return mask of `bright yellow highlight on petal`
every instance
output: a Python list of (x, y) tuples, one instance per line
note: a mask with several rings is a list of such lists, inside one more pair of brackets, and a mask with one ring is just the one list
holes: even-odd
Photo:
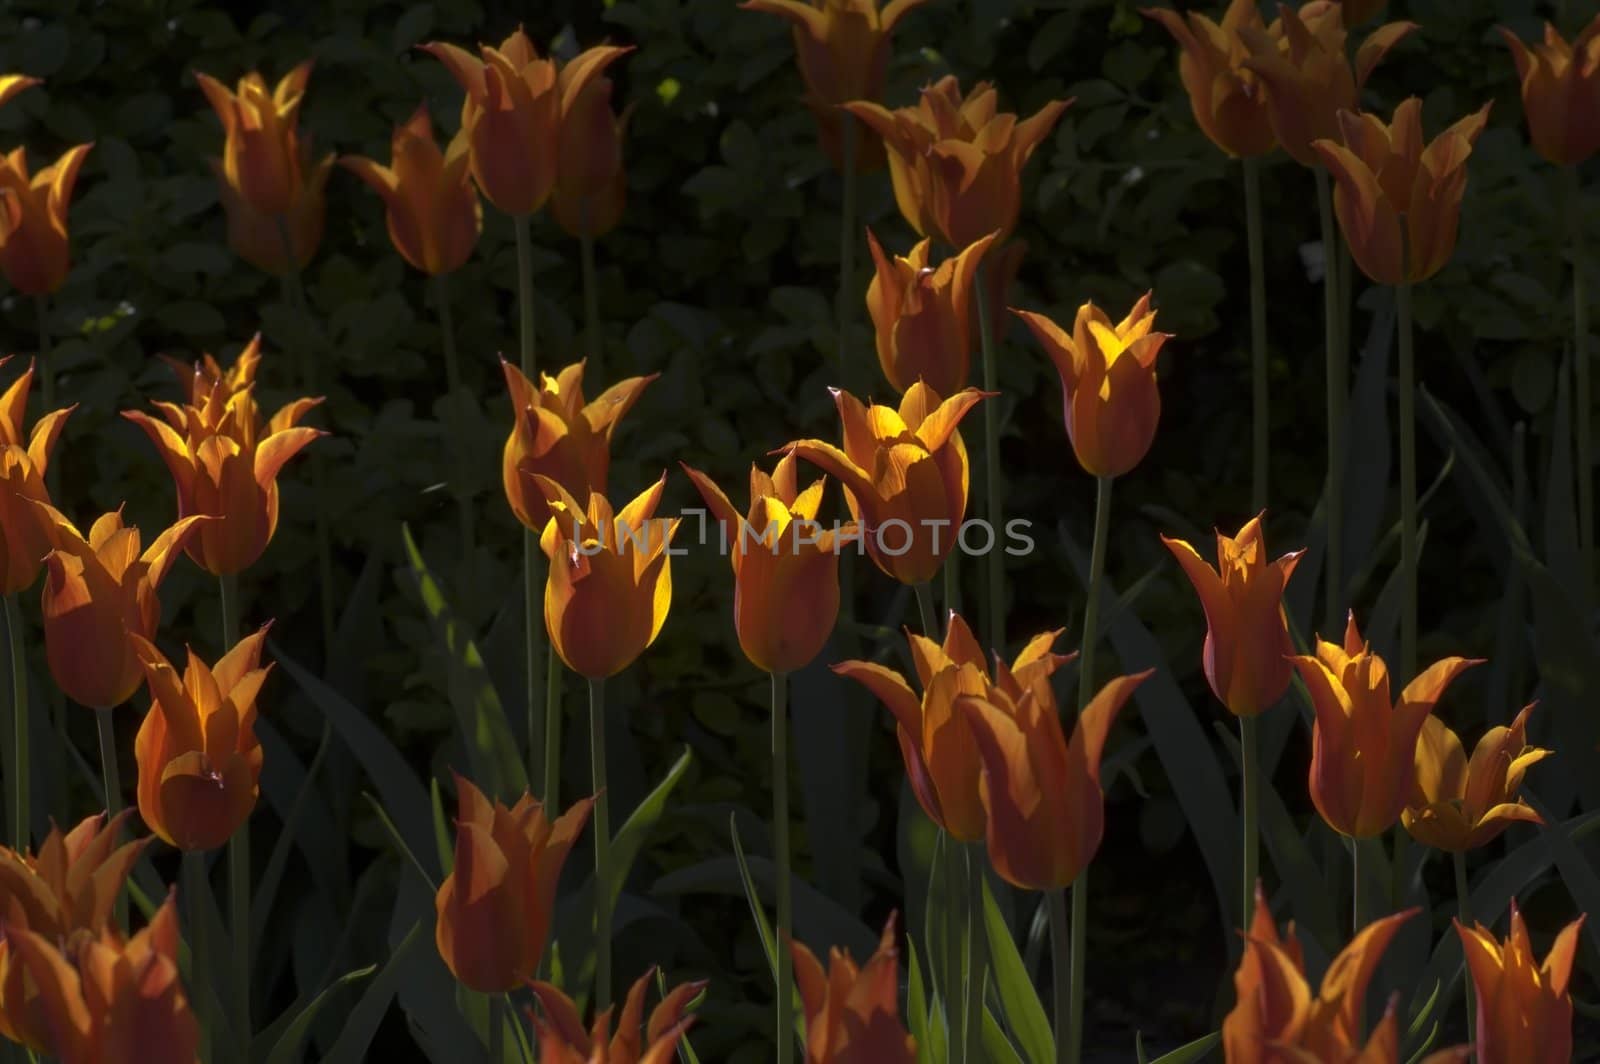
[(1458, 852), (1481, 847), (1500, 835), (1514, 820), (1542, 824), (1542, 818), (1517, 795), (1527, 768), (1550, 755), (1551, 751), (1526, 744), (1526, 723), (1534, 706), (1530, 704), (1519, 713), (1510, 727), (1494, 726), (1483, 735), (1468, 761), (1458, 736), (1434, 715), (1425, 719), (1416, 749), (1417, 791), (1401, 817), (1407, 830), (1417, 841), (1443, 850)]

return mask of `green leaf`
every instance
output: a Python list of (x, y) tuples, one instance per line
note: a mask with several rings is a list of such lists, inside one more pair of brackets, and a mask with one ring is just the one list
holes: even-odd
[(390, 1005), (410, 956), (428, 938), (419, 922), (413, 926), (366, 989), (349, 1014), (341, 1034), (323, 1059), (323, 1064), (359, 1064), (367, 1058), (367, 1051)]
[(301, 1046), (322, 1009), (339, 990), (374, 973), (378, 969), (375, 965), (346, 973), (326, 988), (296, 1013), (285, 1015), (256, 1037), (253, 1055), (267, 1064), (294, 1064), (303, 1058), (300, 1054)]
[(1029, 1064), (1050, 1064), (1055, 1058), (1055, 1044), (1047, 1014), (1029, 978), (1021, 957), (985, 877), (983, 894), (984, 922), (991, 960), (993, 977), (1006, 1021)]
[[(775, 931), (767, 920), (739, 837), (735, 815), (730, 814), (730, 833), (745, 897), (752, 913), (763, 948), (769, 963), (769, 970), (776, 982), (779, 961), (775, 939)], [(797, 987), (793, 991), (793, 1010), (795, 1035), (802, 1048), (805, 1040), (804, 1011)], [(783, 963), (791, 963), (789, 958), (785, 957)]]
[[(1545, 820), (1541, 833), (1549, 842), (1552, 855), (1561, 877), (1581, 913), (1600, 913), (1600, 876), (1575, 844), (1567, 825), (1552, 816), (1549, 809), (1525, 787), (1523, 793), (1527, 801)], [(1592, 944), (1600, 949), (1600, 927), (1587, 926), (1594, 921), (1585, 921), (1584, 929)]]
[(1142, 1044), (1142, 1036), (1136, 1034), (1136, 1053), (1141, 1064), (1190, 1064), (1201, 1059), (1221, 1041), (1221, 1032), (1219, 1031), (1204, 1036), (1174, 1050), (1152, 1061), (1147, 1061)]
[(1007, 1037), (990, 1009), (986, 1005), (984, 1009), (980, 1035), (986, 1060), (994, 1064), (1023, 1064), (1023, 1060)]

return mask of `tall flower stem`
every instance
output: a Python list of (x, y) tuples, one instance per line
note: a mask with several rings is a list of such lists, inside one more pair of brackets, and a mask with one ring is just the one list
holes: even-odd
[(924, 635), (935, 642), (939, 641), (939, 628), (936, 612), (933, 605), (933, 594), (931, 581), (913, 585)]
[[(1467, 874), (1465, 852), (1459, 850), (1453, 853), (1454, 876), (1458, 907), (1458, 918), (1463, 927), (1471, 927), (1470, 891)], [(1465, 979), (1465, 1001), (1468, 1033), (1474, 1035), (1477, 1029), (1475, 1016), (1476, 1008), (1474, 984), (1470, 976)]]
[(1593, 593), (1595, 534), (1593, 482), (1593, 446), (1591, 416), (1592, 399), (1588, 350), (1589, 318), (1586, 289), (1586, 270), (1580, 174), (1576, 164), (1564, 168), (1566, 190), (1567, 224), (1571, 236), (1574, 303), (1574, 350), (1576, 414), (1575, 420), (1580, 547), (1583, 570), (1583, 589), (1585, 602)]
[(1264, 251), (1259, 159), (1251, 157), (1243, 159), (1250, 286), (1252, 407), (1252, 479), (1251, 510), (1259, 513), (1266, 508), (1268, 498), (1269, 406)]
[[(558, 706), (544, 700), (541, 679), (553, 684), (549, 677), (554, 670), (548, 659), (544, 677), (540, 676), (539, 652), (543, 628), (540, 591), (541, 577), (538, 536), (533, 530), (525, 528), (523, 534), (523, 564), (525, 608), (526, 704), (530, 776), (540, 781), (542, 798), (549, 804), (557, 799), (556, 777), (550, 771), (551, 762), (559, 758), (551, 751), (550, 731), (560, 727)], [(526, 378), (534, 380), (536, 353), (535, 313), (532, 272), (531, 216), (521, 215), (513, 219), (516, 241), (518, 273), (519, 340), (519, 367)], [(544, 737), (542, 755), (540, 736)]]
[(9, 645), (12, 688), (13, 734), (13, 749), (11, 753), (13, 763), (13, 845), (18, 852), (25, 850), (31, 839), (29, 751), (30, 731), (28, 691), (24, 642), (23, 620), (16, 593), (5, 596), (5, 616)]
[(1340, 318), (1342, 305), (1338, 290), (1338, 237), (1334, 215), (1331, 184), (1327, 172), (1320, 167), (1315, 170), (1324, 256), (1325, 359), (1326, 376), (1325, 387), (1327, 431), (1327, 477), (1324, 512), (1326, 523), (1325, 607), (1327, 631), (1337, 630), (1343, 602), (1342, 538), (1343, 508), (1343, 423), (1345, 418), (1346, 372), (1340, 338)]
[(962, 846), (966, 875), (963, 911), (966, 955), (962, 1061), (974, 1064), (982, 1059), (979, 1045), (982, 1026), (983, 992), (987, 967), (982, 945), (985, 849), (982, 843), (970, 843)]
[(611, 1002), (611, 957), (612, 923), (610, 876), (609, 796), (607, 791), (604, 680), (591, 678), (589, 685), (591, 758), (595, 871), (595, 1003), (596, 1013), (609, 1009)]
[(791, 864), (788, 800), (788, 734), (786, 673), (771, 673), (771, 745), (773, 800), (773, 840), (776, 867), (775, 890), (777, 908), (776, 923), (776, 1044), (778, 1064), (790, 1064), (794, 1049), (793, 996), (793, 971), (788, 948), (792, 935)]
[[(440, 273), (433, 278), (445, 364), (447, 389), (447, 403), (453, 403), (454, 398), (463, 391), (456, 335), (447, 273)], [(465, 472), (467, 465), (464, 424), (445, 427), (454, 438), (451, 442), (457, 458), (457, 472), (453, 479), (458, 510), (459, 534), (464, 558), (470, 560), (475, 550), (475, 534), (473, 510), (465, 487)]]
[(181, 873), (181, 890), (187, 922), (185, 930), (190, 953), (189, 986), (196, 989), (190, 998), (200, 1030), (199, 1060), (213, 1061), (208, 1043), (215, 1029), (216, 1024), (208, 1003), (212, 996), (203, 990), (214, 983), (215, 974), (211, 969), (210, 944), (206, 933), (205, 900), (210, 889), (204, 852), (186, 851), (182, 854)]
[(1069, 975), (1071, 934), (1068, 928), (1068, 890), (1062, 889), (1047, 892), (1052, 955), (1052, 980), (1057, 1064), (1067, 1064), (1073, 1057), (1077, 1036), (1076, 1028), (1069, 1030), (1073, 982)]
[(546, 685), (543, 704), (546, 708), (544, 717), (543, 772), (542, 776), (544, 800), (551, 808), (559, 807), (560, 791), (563, 715), (562, 710), (562, 665), (552, 642), (546, 649), (545, 677)]
[(504, 1056), (505, 1000), (503, 995), (491, 994), (488, 1000), (488, 1061), (492, 1064), (502, 1064)]
[(1259, 835), (1258, 824), (1259, 782), (1257, 719), (1253, 716), (1241, 716), (1239, 720), (1241, 747), (1241, 799), (1243, 826), (1242, 869), (1241, 928), (1249, 928), (1253, 913), (1255, 883), (1259, 876)]
[[(96, 709), (100, 758), (102, 763), (102, 778), (108, 819), (115, 817), (122, 809), (122, 795), (116, 743), (113, 708)], [(119, 928), (126, 929), (128, 914), (126, 892), (118, 894), (115, 919)]]
[[(250, 1024), (251, 986), (250, 955), (251, 908), (251, 883), (250, 822), (246, 817), (229, 841), (228, 851), (231, 945), (235, 995), (235, 1030), (246, 1046), (252, 1029)], [(240, 618), (237, 574), (226, 574), (219, 577), (224, 653), (231, 651), (239, 640)]]
[(587, 371), (592, 375), (590, 379), (602, 378), (602, 358), (598, 294), (598, 286), (594, 237), (585, 235), (580, 238), (580, 260), (582, 295), (584, 315), (584, 354), (587, 360)]
[[(999, 411), (993, 398), (983, 403), (983, 415), (986, 506), (985, 515), (991, 526), (991, 540), (997, 537), (1004, 524), (1002, 513), (1002, 489), (999, 456)], [(985, 645), (999, 653), (1004, 645), (1004, 614), (1005, 592), (1004, 553), (992, 544), (987, 554), (986, 611), (984, 619)], [(995, 347), (990, 320), (987, 264), (980, 262), (976, 268), (974, 288), (978, 310), (983, 386), (986, 393), (998, 392)]]
[(836, 309), (837, 355), (840, 365), (840, 371), (848, 386), (859, 394), (865, 393), (856, 388), (852, 379), (858, 375), (855, 365), (847, 350), (847, 330), (850, 319), (850, 308), (854, 293), (854, 254), (857, 237), (855, 220), (857, 195), (856, 156), (858, 129), (855, 117), (847, 112), (841, 112), (840, 132), (842, 161), (841, 170), (841, 218), (839, 238), (839, 282)]
[(1352, 936), (1359, 934), (1363, 926), (1363, 915), (1360, 853), (1362, 840), (1350, 838), (1352, 889)]
[(1418, 533), (1415, 422), (1415, 374), (1411, 290), (1409, 282), (1403, 281), (1397, 285), (1399, 442), (1401, 528), (1401, 556), (1403, 595), (1401, 615), (1401, 659), (1405, 678), (1416, 676), (1417, 664), (1418, 602)]

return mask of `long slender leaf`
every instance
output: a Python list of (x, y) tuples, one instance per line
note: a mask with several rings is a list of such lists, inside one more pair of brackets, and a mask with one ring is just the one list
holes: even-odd
[(341, 1034), (323, 1059), (323, 1064), (359, 1064), (366, 1059), (368, 1049), (396, 992), (410, 955), (425, 941), (424, 928), (418, 924), (413, 926), (368, 986), (349, 1014)]
[(266, 1064), (294, 1064), (301, 1059), (300, 1050), (313, 1024), (324, 1007), (345, 987), (361, 980), (378, 970), (375, 965), (345, 973), (297, 1012), (285, 1016), (256, 1038), (257, 1051)]
[[(1201, 1059), (1221, 1041), (1221, 1031), (1206, 1035), (1149, 1062), (1149, 1064), (1190, 1064)], [(1142, 1038), (1136, 1035), (1136, 1049), (1142, 1062), (1145, 1059), (1143, 1055)]]
[(1055, 1059), (1055, 1044), (1047, 1014), (1030, 980), (1018, 950), (985, 877), (983, 895), (983, 916), (996, 988), (1007, 1025), (1029, 1064), (1048, 1064)]
[(984, 1060), (996, 1064), (1023, 1064), (1023, 1059), (1003, 1031), (999, 1022), (989, 1008), (984, 1008), (981, 1029), (981, 1041), (984, 1051)]

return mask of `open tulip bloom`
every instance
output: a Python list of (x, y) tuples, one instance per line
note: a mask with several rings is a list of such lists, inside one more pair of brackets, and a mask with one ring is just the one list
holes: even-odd
[[(45, 479), (51, 455), (73, 407), (52, 411), (37, 419), (30, 433), (24, 431), (27, 402), (36, 370), (32, 360), (28, 368), (0, 397), (0, 594), (16, 594), (35, 583), (50, 545), (47, 516), (35, 504), (50, 502)], [(0, 366), (10, 358), (0, 359)]]
[(1527, 768), (1550, 755), (1552, 751), (1526, 744), (1527, 719), (1534, 706), (1524, 707), (1510, 726), (1491, 727), (1481, 738), (1468, 761), (1458, 735), (1432, 714), (1425, 719), (1416, 749), (1417, 792), (1401, 817), (1407, 830), (1417, 840), (1438, 849), (1455, 852), (1478, 848), (1497, 837), (1514, 822), (1542, 823), (1541, 817), (1517, 794)]
[(1565, 1064), (1573, 1059), (1573, 1005), (1569, 984), (1578, 948), (1578, 936), (1588, 914), (1582, 914), (1559, 932), (1541, 964), (1536, 961), (1527, 926), (1513, 899), (1511, 906), (1509, 935), (1502, 943), (1489, 928), (1476, 924), (1470, 929), (1457, 920), (1453, 922), (1463, 947), (1477, 1002), (1475, 1045), (1479, 1064)]
[(614, 1009), (605, 1009), (595, 1016), (591, 1029), (584, 1028), (578, 1006), (559, 988), (545, 981), (533, 981), (531, 986), (541, 1011), (528, 1010), (537, 1036), (541, 1064), (670, 1064), (677, 1059), (678, 1045), (695, 1021), (688, 1008), (707, 988), (704, 980), (682, 984), (665, 994), (644, 1022), (644, 1004), (657, 971), (653, 969), (644, 973), (630, 988), (620, 1016), (614, 1016)]

